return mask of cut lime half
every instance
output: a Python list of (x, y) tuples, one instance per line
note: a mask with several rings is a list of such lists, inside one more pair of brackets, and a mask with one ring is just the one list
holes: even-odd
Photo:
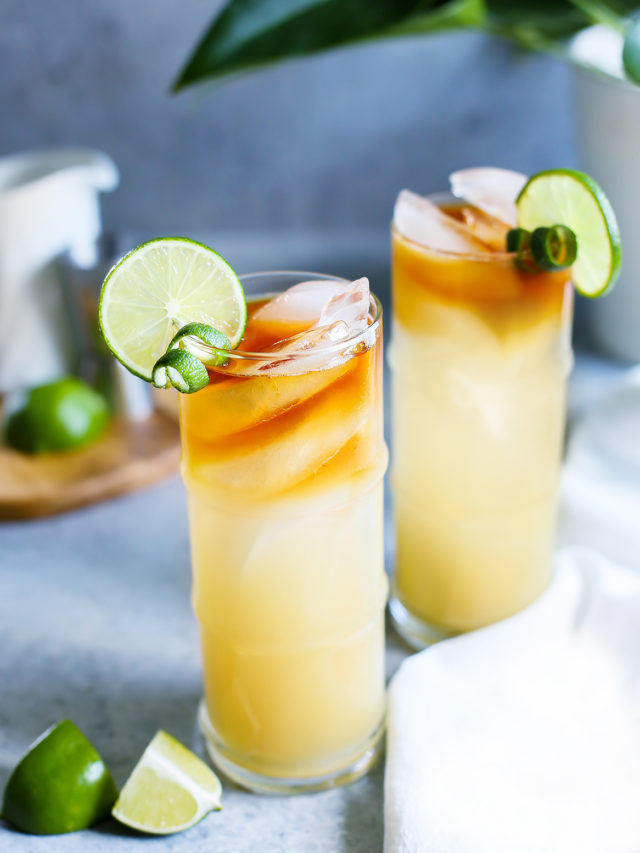
[(612, 287), (619, 273), (621, 261), (621, 243), (617, 221), (610, 203), (599, 185), (589, 176), (579, 171), (560, 169), (541, 172), (532, 176), (524, 186), (517, 199), (518, 226), (531, 231), (541, 226), (551, 226), (561, 224), (571, 229), (577, 237), (577, 257), (572, 267), (573, 283), (580, 294), (591, 298), (601, 296)]
[(99, 306), (99, 322), (105, 341), (118, 360), (133, 373), (151, 382), (154, 363), (165, 353), (170, 342), (181, 327), (192, 322), (207, 324), (225, 335), (233, 348), (241, 341), (246, 324), (247, 312), (243, 289), (234, 270), (218, 253), (208, 247), (185, 238), (160, 238), (141, 245), (129, 253), (112, 268), (104, 281)]
[(157, 835), (165, 835), (182, 831), (194, 826), (211, 811), (221, 809), (221, 785), (217, 777), (205, 763), (173, 737), (163, 731), (159, 731), (148, 746), (126, 782), (112, 811), (112, 815), (122, 823), (139, 831)]

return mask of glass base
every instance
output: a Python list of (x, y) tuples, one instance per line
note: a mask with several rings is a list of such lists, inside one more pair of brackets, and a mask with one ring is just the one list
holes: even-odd
[(347, 766), (322, 776), (303, 778), (272, 777), (260, 774), (241, 766), (230, 758), (211, 724), (204, 700), (199, 704), (198, 719), (208, 755), (213, 764), (233, 782), (244, 788), (257, 793), (280, 795), (302, 794), (320, 791), (354, 782), (368, 772), (382, 753), (384, 740), (385, 722), (384, 718), (354, 760), (352, 755)]
[(400, 601), (394, 594), (389, 601), (389, 607), (392, 623), (396, 631), (410, 647), (416, 650), (421, 650), (432, 644), (456, 635), (458, 632), (447, 632), (440, 628), (431, 625), (413, 615)]

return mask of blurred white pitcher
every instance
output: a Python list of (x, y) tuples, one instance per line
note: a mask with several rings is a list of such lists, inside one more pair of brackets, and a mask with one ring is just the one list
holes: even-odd
[(640, 240), (637, 235), (640, 224), (640, 156), (637, 149), (640, 136), (640, 87), (625, 80), (621, 62), (622, 36), (609, 28), (598, 26), (584, 31), (573, 41), (572, 54), (578, 61), (593, 66), (593, 71), (582, 67), (575, 68), (574, 85), (579, 148), (584, 169), (599, 182), (610, 199), (620, 225), (623, 252), (621, 277), (615, 288), (601, 300), (585, 306), (589, 326), (597, 344), (608, 353), (630, 362), (640, 362)]
[(67, 251), (81, 265), (95, 264), (96, 242), (102, 230), (98, 192), (113, 190), (119, 181), (118, 169), (108, 156), (99, 151), (66, 148), (26, 152), (0, 158), (0, 394), (48, 381), (68, 371), (72, 348), (70, 326), (55, 263), (55, 259)]

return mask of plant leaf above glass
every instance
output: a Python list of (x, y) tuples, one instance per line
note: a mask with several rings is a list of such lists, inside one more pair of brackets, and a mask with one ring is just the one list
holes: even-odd
[(640, 82), (640, 24), (630, 16), (637, 10), (638, 0), (483, 0), (230, 0), (216, 16), (184, 65), (173, 86), (175, 92), (195, 84), (218, 79), (283, 61), (363, 42), (411, 35), (416, 36), (443, 30), (468, 29), (483, 30), (508, 39), (525, 47), (550, 53), (571, 61), (580, 62), (568, 49), (568, 38), (597, 23), (626, 35), (623, 56), (625, 73), (633, 82)]

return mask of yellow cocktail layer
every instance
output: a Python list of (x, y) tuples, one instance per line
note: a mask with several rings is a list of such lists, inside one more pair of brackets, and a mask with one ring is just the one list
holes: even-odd
[(390, 358), (393, 374), (394, 459), (393, 474), (397, 538), (395, 592), (406, 608), (419, 618), (449, 633), (477, 628), (515, 612), (535, 598), (549, 582), (554, 537), (557, 488), (565, 414), (565, 385), (570, 362), (569, 338), (571, 298), (567, 275), (525, 275), (507, 258), (457, 259), (420, 249), (394, 235), (394, 339)]
[(297, 514), (274, 511), (273, 515), (230, 512), (211, 504), (205, 495), (189, 488), (189, 505), (194, 583), (193, 606), (201, 627), (206, 704), (211, 722), (228, 758), (256, 773), (285, 777), (322, 775), (347, 764), (350, 752), (356, 756), (380, 723), (384, 712), (384, 608), (387, 590), (382, 557), (382, 486), (377, 475), (377, 483), (347, 505), (339, 504), (333, 509), (315, 497), (296, 505)]

